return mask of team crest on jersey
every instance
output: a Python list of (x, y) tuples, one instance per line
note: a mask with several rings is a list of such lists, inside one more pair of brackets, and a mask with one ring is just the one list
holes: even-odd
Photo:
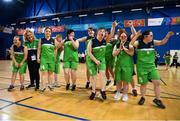
[(125, 48), (128, 48), (128, 45), (124, 45)]
[(152, 48), (154, 48), (154, 45), (149, 46)]

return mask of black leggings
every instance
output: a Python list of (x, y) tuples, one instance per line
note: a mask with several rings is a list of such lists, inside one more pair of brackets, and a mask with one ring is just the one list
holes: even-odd
[(39, 83), (40, 79), (39, 70), (40, 64), (35, 61), (28, 61), (28, 67), (30, 78), (30, 85), (34, 85), (34, 79), (36, 82), (36, 87), (39, 88)]

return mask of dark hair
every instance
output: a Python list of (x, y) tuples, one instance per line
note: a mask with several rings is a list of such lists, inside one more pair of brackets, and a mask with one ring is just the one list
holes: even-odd
[(46, 26), (45, 31), (48, 29), (50, 29), (52, 34), (52, 29), (51, 27), (47, 27)]
[(103, 29), (106, 30), (104, 27), (100, 27), (96, 30), (98, 31)]
[(143, 32), (141, 38), (142, 39), (144, 39), (144, 36), (151, 34), (149, 33), (153, 31), (149, 30), (147, 30)]
[(72, 33), (73, 32), (75, 31), (73, 29), (69, 29), (68, 31), (67, 29), (67, 38), (68, 36), (68, 35)]
[(105, 32), (107, 30), (103, 27), (99, 27), (96, 32), (95, 36), (97, 36), (97, 34), (99, 30), (103, 30), (104, 28)]
[(93, 30), (93, 28), (91, 27), (89, 27), (88, 30)]

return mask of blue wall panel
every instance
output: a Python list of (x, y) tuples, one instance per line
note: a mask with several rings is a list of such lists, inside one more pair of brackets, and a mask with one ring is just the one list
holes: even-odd
[[(35, 0), (30, 0), (24, 4), (25, 8), (20, 5), (16, 6), (16, 8), (21, 8), (13, 14), (13, 9), (9, 9), (9, 13), (6, 14), (8, 15), (3, 14), (6, 19), (1, 17), (0, 18), (0, 22), (4, 24), (7, 20), (10, 23), (16, 22), (17, 18), (34, 16), (34, 13), (38, 15), (39, 16), (53, 13), (53, 11), (60, 12), (60, 13), (68, 11), (75, 11), (81, 9), (94, 8), (101, 7), (109, 5), (116, 5), (121, 4), (138, 2), (142, 2), (144, 0), (89, 0), (36, 0), (36, 8), (33, 7), (35, 7), (33, 1)], [(90, 14), (86, 17), (79, 18), (78, 16), (74, 16), (71, 18), (60, 18), (60, 22), (55, 22), (50, 19), (49, 18), (47, 22), (42, 22), (38, 20), (35, 24), (27, 23), (27, 25), (18, 25), (18, 27), (33, 27), (57, 25), (82, 24), (93, 23), (102, 22), (106, 22), (116, 20), (121, 23), (118, 27), (122, 27), (123, 23), (124, 20), (129, 19), (144, 19), (151, 18), (176, 16), (180, 16), (180, 8), (176, 8), (172, 6), (168, 6), (170, 7), (166, 7), (163, 9), (153, 10), (149, 11), (152, 13), (148, 14), (144, 9), (141, 11), (137, 11), (131, 12), (133, 11), (128, 10), (128, 8), (121, 13), (112, 14), (111, 12), (107, 12), (103, 15), (97, 16)], [(175, 26), (171, 26), (145, 27), (138, 27), (136, 28), (137, 30), (142, 29), (142, 31), (147, 29), (151, 29), (153, 31), (155, 40), (156, 39), (161, 39), (165, 36), (167, 32), (171, 30), (175, 32), (179, 32), (180, 34), (180, 26), (178, 25), (173, 25)], [(174, 35), (167, 44), (160, 47), (157, 47), (157, 51), (159, 52), (161, 56), (160, 61), (164, 61), (162, 57), (165, 52), (166, 51), (172, 49), (180, 49), (180, 36), (178, 35)], [(12, 36), (10, 35), (0, 34), (4, 38), (8, 38), (10, 39), (6, 39), (5, 44), (6, 43), (4, 48), (7, 48), (12, 41)], [(82, 37), (88, 34), (86, 31), (76, 31), (76, 38)], [(81, 42), (80, 47), (78, 51), (83, 52), (85, 48), (85, 44)], [(35, 37), (40, 38), (44, 36), (43, 34), (37, 34)], [(5, 6), (4, 9), (9, 7), (13, 8), (13, 5), (8, 5), (10, 6)], [(66, 36), (65, 31), (64, 33), (60, 33), (61, 35), (62, 34), (64, 38)], [(130, 32), (130, 28), (126, 28), (128, 32)], [(54, 36), (59, 33), (54, 33), (53, 32), (53, 36)], [(43, 7), (40, 9), (41, 5)], [(6, 36), (11, 36), (9, 37)]]

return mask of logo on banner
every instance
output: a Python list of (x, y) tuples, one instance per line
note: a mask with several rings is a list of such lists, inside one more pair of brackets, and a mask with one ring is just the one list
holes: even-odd
[(148, 19), (148, 26), (161, 26), (163, 22), (164, 18), (151, 18), (153, 19)]
[(130, 27), (130, 23), (133, 23), (133, 26), (136, 27), (141, 26), (145, 26), (145, 19), (139, 19), (135, 20), (125, 20), (124, 23), (124, 27)]

